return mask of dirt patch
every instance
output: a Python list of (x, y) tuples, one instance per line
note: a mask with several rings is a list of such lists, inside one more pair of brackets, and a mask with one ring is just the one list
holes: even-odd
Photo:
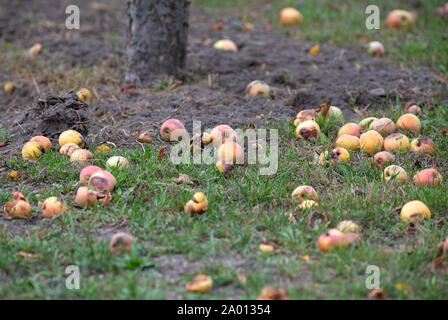
[[(233, 17), (224, 17), (201, 11), (194, 10), (191, 15), (187, 64), (184, 82), (174, 90), (148, 89), (112, 94), (120, 90), (115, 82), (102, 81), (100, 87), (95, 88), (101, 97), (94, 100), (86, 110), (86, 117), (91, 121), (86, 129), (96, 140), (110, 141), (120, 144), (133, 144), (140, 131), (151, 130), (156, 133), (162, 121), (171, 117), (181, 119), (191, 131), (193, 120), (202, 121), (202, 130), (225, 122), (233, 127), (256, 126), (269, 126), (269, 122), (278, 119), (293, 118), (299, 110), (318, 106), (327, 100), (342, 108), (348, 119), (354, 115), (352, 107), (365, 108), (380, 108), (384, 99), (425, 100), (434, 94), (429, 86), (433, 77), (429, 70), (409, 71), (397, 65), (329, 45), (322, 45), (319, 54), (311, 55), (307, 52), (312, 45), (268, 30), (263, 26), (257, 26), (251, 31), (243, 31)], [(89, 0), (77, 1), (82, 16), (81, 31), (70, 31), (65, 28), (65, 7), (70, 1), (53, 2), (48, 0), (36, 2), (29, 0), (19, 3), (1, 4), (0, 22), (8, 27), (0, 31), (0, 42), (11, 42), (26, 49), (36, 42), (42, 42), (44, 49), (42, 56), (50, 66), (64, 68), (98, 66), (105, 62), (124, 72), (126, 33), (125, 2), (116, 0), (108, 1), (105, 8), (98, 10), (91, 9)], [(35, 124), (36, 118), (19, 116), (7, 108), (15, 98), (27, 115), (36, 105), (38, 96), (33, 90), (33, 84), (19, 79), (17, 91), (7, 97), (3, 92), (0, 96), (0, 110), (4, 115), (0, 121), (15, 137), (16, 146), (29, 139), (30, 133), (22, 127), (33, 127), (32, 134), (47, 134), (54, 137), (62, 127), (40, 130)], [(274, 100), (261, 97), (247, 98), (243, 94), (247, 84), (257, 78), (272, 85), (275, 95)], [(230, 38), (236, 42), (240, 50), (236, 53), (213, 50), (213, 42), (223, 38)], [(213, 30), (213, 23), (222, 19), (223, 26), (222, 30)], [(12, 77), (3, 74), (0, 79), (5, 81)], [(39, 83), (40, 89), (45, 90), (45, 83)], [(38, 120), (43, 120), (44, 115), (40, 113)], [(71, 117), (66, 121), (73, 126)], [(15, 19), (9, 19), (13, 11)]]

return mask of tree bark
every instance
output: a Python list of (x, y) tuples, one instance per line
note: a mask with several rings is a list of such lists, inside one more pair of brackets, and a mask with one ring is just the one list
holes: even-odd
[(127, 62), (125, 78), (125, 83), (133, 83), (139, 86), (152, 84), (163, 76), (172, 76), (179, 77), (186, 61), (186, 51), (188, 28), (188, 22), (189, 16), (188, 12), (189, 0), (128, 0), (128, 6), (127, 13), (129, 25), (128, 33), (127, 56)]

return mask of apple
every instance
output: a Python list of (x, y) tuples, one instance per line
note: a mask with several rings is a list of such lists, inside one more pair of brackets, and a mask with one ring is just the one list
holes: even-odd
[(176, 119), (167, 119), (162, 125), (160, 131), (161, 138), (167, 141), (178, 141), (182, 139), (182, 137), (186, 136), (187, 132), (182, 122)]
[(377, 118), (375, 117), (369, 117), (364, 119), (359, 122), (359, 126), (364, 130), (368, 129), (371, 123), (375, 120), (377, 120)]
[(132, 245), (134, 238), (130, 235), (124, 232), (120, 232), (115, 234), (111, 237), (109, 244), (109, 251), (113, 254), (117, 254), (125, 252), (129, 253), (131, 250)]
[(299, 124), (308, 120), (315, 120), (316, 116), (316, 110), (314, 109), (304, 109), (306, 110), (302, 110), (297, 114), (296, 119), (294, 123), (296, 126)]
[(117, 182), (114, 176), (109, 172), (105, 170), (98, 170), (90, 176), (88, 183), (88, 185), (94, 188), (98, 191), (109, 191), (109, 192), (113, 190)]
[(274, 99), (274, 95), (270, 87), (267, 83), (264, 82), (259, 80), (255, 80), (248, 84), (245, 91), (246, 96), (254, 97), (257, 96), (264, 96), (269, 98)]
[(74, 150), (70, 157), (70, 162), (83, 167), (88, 165), (91, 161), (93, 159), (93, 155), (90, 151), (83, 149)]
[(203, 274), (199, 274), (195, 276), (193, 280), (186, 284), (186, 290), (192, 292), (204, 293), (208, 293), (211, 289), (213, 284), (212, 278), (210, 276)]
[(107, 160), (106, 165), (107, 169), (117, 169), (122, 170), (129, 167), (129, 163), (127, 159), (125, 157), (119, 156), (115, 156), (111, 157)]
[[(319, 164), (325, 164), (330, 161), (333, 163), (338, 162), (342, 162), (346, 161), (350, 159), (350, 154), (345, 148), (339, 147), (332, 150), (330, 156), (329, 155), (328, 151), (323, 152), (320, 156), (319, 159)], [(331, 158), (328, 160), (329, 156)]]
[(410, 113), (417, 115), (421, 113), (422, 111), (422, 109), (418, 106), (414, 104), (415, 105), (408, 106), (410, 107), (406, 110)]
[(318, 206), (318, 203), (316, 201), (312, 200), (305, 200), (301, 203), (300, 203), (298, 207), (303, 210), (309, 209), (315, 206)]
[(64, 155), (68, 155), (66, 156), (70, 157), (72, 153), (76, 150), (82, 149), (79, 146), (73, 143), (65, 143), (59, 150), (59, 154)]
[(31, 207), (28, 201), (24, 196), (22, 193), (17, 191), (12, 193), (13, 199), (14, 200), (7, 202), (4, 206), (4, 213), (7, 217), (12, 218), (24, 218), (28, 217), (31, 211)]
[(56, 197), (51, 197), (46, 199), (43, 203), (42, 207), (43, 215), (46, 218), (51, 218), (56, 216), (66, 211), (68, 209), (67, 208), (66, 204)]
[(87, 103), (88, 102), (90, 101), (92, 96), (90, 90), (86, 88), (81, 88), (76, 94), (79, 99)]
[(416, 186), (437, 185), (442, 183), (443, 179), (441, 174), (434, 168), (430, 168), (422, 170), (414, 175), (413, 181)]
[(233, 170), (234, 169), (234, 165), (233, 164), (229, 164), (225, 163), (221, 160), (216, 162), (216, 166), (221, 173), (225, 175), (229, 175)]
[(387, 118), (380, 118), (382, 119), (373, 120), (369, 126), (369, 130), (373, 130), (378, 132), (379, 133), (384, 137), (385, 137), (397, 131), (394, 123), (391, 119)]
[(233, 41), (226, 39), (222, 40), (220, 40), (214, 43), (214, 48), (216, 49), (228, 51), (232, 51), (237, 52), (238, 50), (237, 46), (236, 45)]
[(393, 182), (404, 183), (408, 181), (408, 176), (406, 172), (402, 167), (396, 165), (393, 165), (386, 167), (382, 176), (387, 182), (391, 181)]
[(410, 145), (409, 139), (404, 135), (400, 133), (393, 133), (385, 138), (384, 141), (384, 149), (391, 152), (394, 151), (406, 151), (409, 149)]
[(228, 142), (233, 142), (235, 141), (237, 137), (236, 133), (230, 126), (223, 124), (217, 126), (211, 130), (210, 134), (208, 134), (204, 133), (201, 139), (204, 143), (205, 144), (213, 143), (212, 144), (213, 146), (217, 148), (221, 146), (223, 143)]
[(389, 152), (385, 151), (383, 151), (375, 154), (373, 163), (376, 167), (381, 168), (385, 165), (395, 161), (395, 156)]
[(69, 143), (73, 143), (77, 145), (81, 148), (85, 148), (85, 142), (83, 137), (80, 133), (75, 130), (66, 130), (60, 134), (58, 142), (59, 142), (60, 147), (62, 147), (66, 144)]
[(414, 200), (407, 203), (402, 207), (400, 215), (402, 221), (407, 222), (416, 222), (423, 219), (428, 219), (431, 217), (431, 213), (429, 209), (423, 202), (418, 200)]
[(411, 143), (410, 146), (412, 152), (417, 152), (432, 155), (436, 152), (435, 151), (436, 146), (432, 139), (424, 137), (414, 139)]
[(368, 44), (368, 48), (367, 51), (369, 55), (377, 57), (383, 57), (384, 53), (384, 47), (380, 42), (376, 41), (373, 41)]
[(140, 134), (137, 140), (138, 142), (143, 143), (152, 143), (152, 139), (151, 136), (149, 132), (144, 132)]
[(359, 138), (361, 134), (361, 128), (358, 124), (354, 123), (347, 123), (340, 128), (338, 132), (338, 137), (345, 134), (346, 135), (355, 136)]
[(196, 192), (193, 197), (193, 200), (189, 200), (185, 205), (184, 208), (184, 212), (189, 215), (193, 213), (201, 214), (208, 210), (208, 204), (209, 206), (208, 200), (204, 193), (200, 192)]
[(32, 141), (28, 141), (30, 142), (25, 143), (23, 147), (22, 148), (22, 158), (25, 159), (34, 159), (39, 158), (42, 154), (44, 150), (38, 142)]
[(279, 17), (280, 23), (284, 26), (288, 26), (299, 25), (302, 23), (303, 17), (302, 15), (297, 9), (288, 7), (283, 9), (279, 12)]
[(298, 203), (302, 203), (306, 200), (313, 200), (317, 201), (319, 199), (317, 193), (313, 187), (305, 185), (303, 185), (298, 187), (292, 192), (292, 196), (293, 200), (298, 201)]
[(357, 233), (346, 232), (342, 232), (336, 229), (331, 229), (319, 236), (317, 243), (320, 250), (326, 253), (330, 251), (334, 248), (341, 248), (348, 247), (354, 245), (358, 245), (361, 241), (361, 236)]
[(318, 137), (320, 134), (320, 128), (318, 124), (313, 120), (308, 120), (304, 122), (299, 124), (295, 130), (297, 137), (307, 140), (310, 138), (314, 137)]
[(31, 57), (33, 57), (39, 54), (42, 50), (42, 45), (39, 43), (37, 43), (32, 46), (32, 47), (28, 49), (28, 55)]
[(80, 172), (80, 176), (79, 177), (81, 186), (82, 185), (87, 185), (90, 177), (91, 176), (98, 171), (102, 170), (100, 167), (91, 165), (83, 168)]
[(290, 298), (285, 288), (277, 288), (270, 286), (264, 286), (261, 291), (260, 296), (257, 297), (257, 300), (290, 300)]
[(422, 129), (420, 120), (417, 116), (411, 113), (408, 113), (403, 115), (398, 119), (396, 123), (396, 127), (406, 132), (410, 132), (416, 134), (420, 134)]
[(13, 91), (14, 87), (15, 88), (13, 83), (8, 81), (9, 82), (5, 82), (4, 87), (4, 89), (5, 93), (9, 93)]
[(360, 140), (358, 137), (344, 134), (340, 136), (339, 136), (337, 140), (336, 141), (336, 145), (337, 147), (347, 149), (345, 150), (355, 151), (359, 150), (360, 144)]
[(388, 14), (386, 22), (387, 27), (393, 29), (405, 29), (411, 27), (415, 22), (415, 20), (413, 16), (409, 11), (403, 10), (393, 10)]
[(217, 156), (219, 161), (221, 161), (226, 164), (243, 164), (244, 162), (244, 152), (242, 148), (238, 143), (234, 142), (226, 142), (220, 146), (217, 152)]
[(51, 149), (52, 143), (51, 145), (51, 141), (47, 138), (43, 136), (35, 136), (30, 139), (31, 142), (35, 142), (39, 143), (40, 147), (46, 152)]
[(343, 220), (337, 225), (336, 229), (344, 233), (349, 232), (356, 233), (360, 233), (361, 231), (361, 227), (356, 223), (351, 220)]
[(360, 148), (368, 153), (374, 153), (382, 150), (383, 144), (383, 137), (378, 132), (373, 130), (366, 131), (368, 132), (362, 134), (360, 138)]
[(343, 113), (341, 109), (335, 106), (330, 106), (330, 107), (327, 114), (327, 118), (335, 120), (343, 120)]

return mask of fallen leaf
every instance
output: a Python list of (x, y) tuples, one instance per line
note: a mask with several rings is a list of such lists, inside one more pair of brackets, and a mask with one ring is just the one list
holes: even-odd
[(19, 251), (21, 252), (17, 253), (25, 259), (29, 259), (36, 258), (37, 256), (37, 255), (25, 252), (26, 251)]
[(409, 284), (403, 283), (396, 283), (395, 286), (396, 289), (400, 291), (406, 296), (407, 296), (412, 292), (412, 288)]
[(213, 30), (217, 31), (222, 30), (223, 26), (223, 22), (221, 21), (219, 21), (213, 24)]
[(0, 147), (6, 146), (6, 141), (2, 140), (1, 142), (0, 140)]
[(163, 156), (164, 158), (165, 152), (165, 147), (162, 147), (158, 149), (157, 156), (159, 160), (162, 160)]
[(131, 90), (136, 88), (136, 85), (133, 83), (128, 84), (124, 85), (120, 88), (121, 92), (127, 92)]
[(318, 45), (313, 46), (311, 49), (310, 47), (309, 54), (313, 55), (318, 54), (320, 50), (320, 46)]
[(191, 178), (188, 175), (184, 174), (180, 174), (179, 177), (171, 179), (178, 184), (182, 184), (185, 183), (189, 184), (193, 184), (193, 182)]
[(448, 84), (448, 79), (441, 76), (436, 76), (438, 75), (434, 76), (434, 79), (438, 82)]
[(238, 280), (244, 284), (248, 283), (247, 282), (247, 279), (245, 275), (246, 274), (238, 273), (236, 275)]

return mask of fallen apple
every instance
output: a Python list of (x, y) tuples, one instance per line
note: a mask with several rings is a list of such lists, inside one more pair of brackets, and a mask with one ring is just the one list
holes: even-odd
[(225, 175), (229, 175), (233, 170), (234, 169), (234, 165), (233, 164), (229, 164), (225, 163), (221, 160), (216, 162), (216, 166), (221, 173)]
[(299, 124), (295, 130), (297, 137), (307, 140), (311, 138), (318, 137), (320, 134), (320, 128), (316, 121), (312, 120), (308, 120), (304, 122)]
[(391, 181), (400, 183), (404, 183), (408, 181), (408, 176), (406, 172), (402, 167), (396, 165), (393, 165), (386, 167), (383, 173), (382, 178), (384, 178), (387, 182)]
[(4, 213), (7, 217), (12, 218), (24, 218), (28, 217), (31, 211), (31, 207), (28, 201), (24, 196), (22, 193), (17, 191), (12, 193), (13, 199), (14, 200), (7, 202), (4, 206)]
[(32, 46), (32, 47), (28, 49), (28, 55), (31, 57), (33, 57), (39, 54), (42, 50), (42, 45), (39, 43), (37, 43)]
[(363, 130), (367, 130), (370, 126), (373, 121), (378, 120), (376, 117), (369, 117), (360, 121), (359, 125), (362, 129)]
[(28, 141), (30, 142), (25, 143), (23, 147), (22, 148), (22, 158), (25, 159), (35, 159), (40, 157), (44, 151), (44, 150), (40, 145), (38, 142), (32, 141)]
[(90, 90), (86, 88), (81, 88), (76, 94), (79, 99), (87, 103), (91, 100), (92, 96)]
[(387, 118), (380, 118), (382, 119), (373, 120), (370, 125), (368, 130), (373, 130), (379, 133), (384, 137), (385, 137), (397, 131), (394, 123), (391, 119)]
[(355, 136), (359, 138), (361, 134), (361, 128), (358, 124), (354, 123), (347, 123), (340, 128), (338, 132), (338, 137), (345, 135)]
[(326, 253), (330, 251), (334, 248), (343, 248), (348, 247), (354, 245), (358, 245), (361, 241), (361, 236), (357, 233), (348, 232), (344, 233), (336, 229), (331, 229), (318, 237), (317, 243), (320, 250)]
[(96, 152), (101, 153), (107, 153), (112, 151), (110, 147), (107, 145), (103, 144), (99, 146), (95, 149)]
[(217, 148), (221, 146), (223, 144), (227, 142), (233, 142), (237, 139), (236, 133), (230, 126), (223, 124), (221, 124), (212, 129), (209, 135), (205, 133), (203, 135), (201, 139), (201, 140), (205, 142), (204, 144), (207, 144), (212, 143), (213, 146)]
[(143, 143), (152, 143), (152, 139), (151, 136), (149, 132), (144, 132), (140, 134), (137, 140), (138, 142)]
[(93, 154), (89, 151), (84, 149), (80, 149), (73, 151), (70, 157), (70, 162), (79, 166), (85, 167), (86, 166), (90, 163), (93, 158)]
[(35, 142), (39, 143), (40, 147), (46, 152), (50, 150), (52, 146), (51, 141), (47, 138), (43, 136), (35, 136), (30, 139), (31, 142)]
[(307, 109), (300, 111), (297, 115), (294, 124), (294, 125), (298, 126), (297, 125), (308, 120), (315, 120), (316, 118), (316, 110), (314, 109)]
[(269, 98), (274, 99), (274, 95), (270, 87), (267, 83), (264, 82), (259, 80), (255, 80), (248, 84), (245, 91), (246, 96), (254, 97), (257, 96), (264, 96)]
[(132, 236), (124, 232), (119, 232), (115, 234), (110, 238), (109, 247), (109, 251), (113, 254), (120, 254), (125, 252), (129, 253), (131, 250), (134, 239)]
[(211, 290), (213, 283), (212, 279), (210, 276), (203, 274), (199, 274), (195, 276), (193, 280), (186, 284), (186, 290), (191, 292), (195, 292), (202, 293), (202, 294), (207, 293)]
[(222, 39), (224, 40), (220, 40), (214, 43), (214, 48), (216, 49), (228, 51), (232, 51), (237, 52), (238, 50), (238, 48), (236, 44), (232, 41), (227, 39)]
[(217, 157), (219, 162), (220, 161), (226, 164), (244, 164), (244, 152), (242, 148), (238, 143), (234, 142), (226, 142), (220, 146), (217, 152)]
[(383, 57), (384, 53), (384, 47), (381, 42), (375, 41), (373, 41), (368, 44), (368, 48), (367, 51), (369, 55), (376, 57)]
[(113, 190), (117, 182), (114, 176), (109, 172), (105, 170), (98, 170), (90, 176), (89, 180), (88, 185), (93, 187), (94, 188), (98, 191), (109, 191), (109, 192)]
[[(343, 113), (341, 109), (335, 106), (330, 106), (329, 111), (328, 109), (327, 117), (328, 119), (337, 120), (343, 120)], [(312, 120), (314, 120), (313, 118)]]
[(373, 164), (379, 168), (381, 168), (386, 165), (394, 161), (395, 161), (395, 156), (389, 152), (385, 151), (383, 151), (375, 154)]
[(415, 105), (408, 106), (410, 107), (406, 110), (410, 113), (417, 115), (421, 113), (422, 111), (422, 109), (418, 106), (414, 104)]
[(81, 186), (82, 185), (87, 185), (90, 178), (90, 176), (91, 176), (98, 171), (102, 170), (100, 167), (91, 165), (83, 168), (80, 172), (80, 176), (79, 177)]
[(305, 200), (301, 203), (300, 203), (298, 207), (303, 210), (309, 209), (315, 206), (318, 206), (318, 203), (316, 201), (312, 200)]
[(368, 153), (374, 153), (382, 150), (383, 144), (383, 138), (381, 134), (376, 131), (372, 130), (370, 130), (365, 133), (362, 134), (360, 138), (360, 148)]
[(432, 139), (423, 137), (422, 137), (414, 139), (411, 143), (410, 146), (412, 152), (417, 152), (432, 155), (436, 152), (435, 151), (436, 146)]
[(400, 215), (402, 221), (407, 222), (415, 222), (419, 221), (423, 219), (428, 219), (431, 217), (431, 213), (429, 209), (423, 202), (418, 200), (414, 200), (407, 203), (402, 207)]
[(73, 143), (66, 143), (59, 149), (59, 153), (62, 155), (67, 155), (69, 158), (75, 150), (77, 150), (81, 149), (77, 144)]
[(14, 87), (14, 84), (13, 83), (8, 81), (9, 82), (5, 82), (4, 87), (4, 89), (5, 93), (9, 93), (13, 91)]
[(355, 233), (360, 233), (361, 231), (361, 227), (356, 223), (351, 220), (343, 220), (337, 225), (336, 229), (344, 233), (348, 232)]
[(66, 130), (60, 134), (58, 142), (59, 142), (60, 147), (62, 147), (66, 144), (69, 143), (73, 143), (77, 145), (81, 148), (85, 148), (85, 142), (83, 137), (80, 133), (75, 130)]
[(187, 135), (187, 132), (182, 122), (176, 119), (170, 119), (165, 121), (162, 125), (160, 131), (161, 138), (167, 141), (178, 141), (182, 139), (183, 137)]
[(313, 200), (318, 201), (318, 195), (314, 188), (310, 186), (304, 185), (297, 187), (292, 193), (292, 199), (296, 201), (300, 204), (306, 200)]
[(404, 135), (400, 133), (393, 133), (385, 138), (384, 141), (384, 149), (391, 152), (396, 151), (406, 151), (409, 149), (410, 145), (409, 139)]
[(257, 297), (257, 300), (290, 300), (290, 298), (285, 288), (277, 288), (270, 286), (264, 286), (261, 291), (260, 296)]
[(346, 161), (350, 159), (350, 155), (348, 151), (344, 148), (340, 147), (333, 149), (330, 154), (330, 156), (328, 151), (323, 152), (320, 156), (319, 159), (319, 164), (323, 165), (328, 163), (329, 162), (335, 163), (338, 162), (342, 162)]
[(46, 199), (43, 203), (42, 207), (43, 215), (46, 218), (51, 218), (56, 216), (66, 211), (68, 209), (67, 208), (66, 204), (56, 197), (51, 197)]
[(413, 16), (409, 11), (403, 10), (392, 10), (388, 15), (386, 21), (386, 25), (388, 28), (397, 29), (405, 29), (411, 27), (415, 22), (415, 20)]
[(107, 160), (106, 165), (107, 169), (117, 169), (122, 170), (129, 167), (129, 163), (127, 159), (125, 157), (119, 156), (115, 156), (111, 157)]
[(430, 168), (422, 170), (414, 175), (413, 181), (416, 186), (438, 185), (442, 183), (443, 179), (441, 174), (434, 168)]
[(184, 208), (184, 212), (189, 215), (193, 213), (201, 214), (208, 210), (208, 201), (204, 193), (200, 192), (196, 192), (193, 197), (193, 200), (189, 200), (185, 205)]
[(345, 150), (355, 151), (359, 150), (360, 146), (360, 140), (358, 137), (349, 135), (343, 134), (336, 140), (336, 145), (337, 147), (347, 149)]
[(280, 23), (284, 26), (288, 26), (299, 25), (302, 23), (303, 17), (302, 15), (297, 9), (288, 7), (283, 9), (279, 12), (279, 17)]
[(411, 113), (408, 113), (401, 116), (400, 117), (397, 121), (396, 126), (400, 129), (406, 132), (410, 132), (416, 134), (420, 134), (422, 129), (420, 120), (417, 116)]

